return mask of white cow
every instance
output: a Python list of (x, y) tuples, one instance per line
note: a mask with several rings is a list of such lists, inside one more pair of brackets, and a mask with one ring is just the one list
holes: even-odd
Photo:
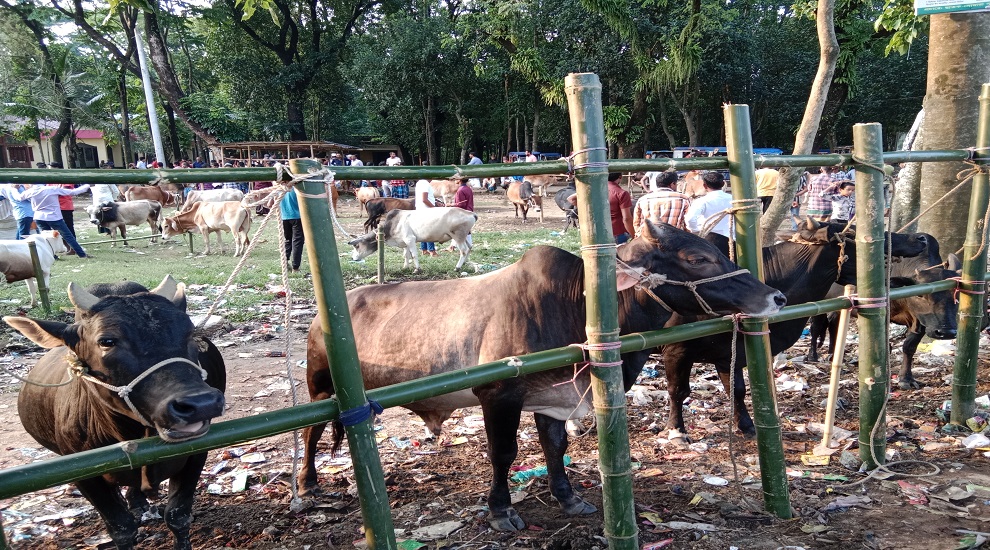
[(0, 271), (5, 277), (8, 284), (23, 280), (27, 281), (31, 301), (30, 307), (37, 307), (37, 283), (29, 249), (28, 242), (32, 241), (36, 243), (36, 247), (43, 274), (45, 287), (49, 287), (51, 268), (55, 261), (55, 255), (67, 252), (64, 242), (57, 231), (43, 231), (39, 234), (32, 235), (23, 240), (0, 240)]
[[(162, 203), (152, 200), (130, 200), (126, 202), (108, 202), (97, 205), (88, 206), (85, 210), (90, 216), (90, 222), (109, 230), (111, 238), (111, 247), (115, 247), (116, 233), (119, 227), (124, 246), (127, 246), (127, 225), (138, 226), (146, 222), (151, 229), (153, 236), (160, 234), (159, 219), (162, 207)], [(157, 238), (152, 238), (151, 243), (157, 242)]]
[[(466, 262), (471, 248), (467, 241), (477, 217), (474, 213), (460, 208), (429, 208), (417, 210), (393, 210), (388, 213), (381, 225), (386, 244), (404, 249), (404, 268), (408, 267), (410, 259), (414, 263), (415, 272), (419, 272), (418, 251), (417, 242), (441, 242), (452, 241), (459, 251), (460, 256), (455, 268), (459, 269)], [(349, 242), (354, 248), (352, 258), (356, 261), (364, 258), (377, 251), (378, 246), (375, 233), (371, 232)]]
[(205, 190), (196, 190), (189, 193), (184, 202), (180, 212), (187, 212), (192, 208), (192, 204), (200, 202), (212, 202), (241, 201), (244, 197), (244, 193), (238, 189), (228, 188)]
[(251, 225), (251, 217), (249, 211), (236, 201), (226, 201), (224, 202), (202, 202), (194, 203), (190, 210), (165, 218), (162, 224), (162, 233), (163, 239), (168, 239), (173, 236), (187, 232), (198, 232), (203, 235), (205, 246), (204, 254), (210, 254), (210, 233), (216, 233), (221, 255), (223, 254), (222, 231), (231, 232), (235, 241), (235, 257), (245, 252), (246, 248), (250, 243), (249, 233)]

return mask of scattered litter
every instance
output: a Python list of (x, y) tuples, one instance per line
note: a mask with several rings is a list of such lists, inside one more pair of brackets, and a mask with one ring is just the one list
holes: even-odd
[(962, 443), (966, 448), (971, 449), (980, 448), (990, 446), (990, 438), (980, 433), (974, 433), (962, 440)]
[(663, 527), (676, 530), (686, 530), (709, 531), (717, 531), (718, 529), (715, 525), (707, 523), (696, 523), (677, 521), (672, 521), (670, 522), (663, 523), (657, 527)]
[(801, 459), (802, 463), (808, 466), (828, 466), (831, 457), (827, 454), (823, 455), (811, 454), (802, 454)]
[(464, 523), (460, 521), (448, 521), (416, 529), (411, 532), (411, 536), (416, 539), (425, 540), (435, 540), (445, 538), (462, 527)]
[(724, 478), (716, 476), (708, 476), (703, 478), (703, 482), (710, 485), (717, 486), (725, 486), (729, 484), (728, 480)]
[(903, 495), (907, 497), (909, 504), (920, 505), (928, 504), (928, 499), (923, 488), (904, 480), (897, 481), (897, 483)]
[(846, 509), (853, 507), (865, 507), (872, 502), (870, 497), (863, 495), (847, 495), (839, 497), (823, 508), (823, 512), (843, 511)]
[(425, 548), (427, 545), (418, 541), (410, 539), (398, 539), (397, 542), (397, 548), (400, 550), (417, 550), (421, 548)]
[(232, 492), (243, 492), (247, 487), (247, 483), (249, 475), (249, 471), (245, 470), (239, 470), (233, 473)]
[(257, 463), (264, 462), (267, 460), (264, 454), (260, 452), (254, 452), (245, 454), (240, 457), (241, 462), (248, 463)]
[(834, 481), (848, 481), (848, 477), (834, 474), (826, 474), (819, 472), (791, 469), (787, 469), (785, 474), (789, 477), (815, 480)]
[[(522, 483), (532, 478), (546, 476), (547, 474), (547, 470), (546, 466), (533, 467), (521, 466), (517, 466), (512, 468), (516, 473), (511, 476), (511, 480), (516, 483)], [(571, 458), (568, 454), (563, 457), (564, 467), (571, 465)]]
[(655, 526), (662, 524), (662, 519), (658, 513), (649, 511), (644, 511), (646, 512), (641, 512), (637, 515), (645, 520), (645, 522)]
[(689, 445), (689, 450), (699, 453), (705, 453), (708, 449), (708, 445), (702, 442), (696, 442)]
[(524, 491), (514, 491), (510, 493), (510, 501), (512, 505), (518, 504), (524, 500), (529, 496), (528, 492)]
[(839, 461), (842, 466), (850, 470), (857, 471), (859, 470), (862, 463), (857, 452), (848, 450), (844, 450), (840, 455)]
[(675, 539), (671, 538), (651, 543), (644, 544), (641, 550), (658, 550), (672, 545)]

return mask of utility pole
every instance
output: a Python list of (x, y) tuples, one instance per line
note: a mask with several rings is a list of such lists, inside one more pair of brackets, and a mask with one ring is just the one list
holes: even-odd
[(144, 41), (142, 37), (140, 28), (135, 25), (135, 38), (140, 67), (142, 76), (142, 80), (149, 118), (149, 125), (153, 140), (156, 157), (156, 159), (163, 168), (165, 164), (165, 156), (161, 138), (154, 98), (151, 83), (150, 74), (144, 49)]

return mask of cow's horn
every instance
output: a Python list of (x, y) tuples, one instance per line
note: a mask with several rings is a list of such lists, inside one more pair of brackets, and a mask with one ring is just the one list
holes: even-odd
[(74, 282), (70, 282), (67, 291), (70, 301), (76, 308), (82, 312), (88, 312), (99, 300), (99, 298), (88, 292), (82, 287)]
[(171, 301), (175, 295), (177, 290), (177, 281), (169, 274), (167, 274), (159, 285), (149, 292), (162, 296)]
[(804, 227), (806, 230), (813, 231), (819, 228), (820, 224), (815, 220), (809, 216), (805, 218)]
[(659, 243), (660, 239), (660, 231), (658, 227), (648, 219), (644, 220), (647, 230), (641, 232), (642, 236), (648, 241), (652, 243)]

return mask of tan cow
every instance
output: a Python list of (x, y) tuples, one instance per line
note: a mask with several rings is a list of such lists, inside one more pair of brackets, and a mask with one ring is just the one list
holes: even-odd
[(205, 254), (210, 254), (210, 233), (217, 233), (220, 254), (223, 254), (222, 232), (227, 231), (231, 232), (235, 241), (235, 257), (243, 253), (250, 242), (249, 233), (251, 225), (251, 217), (249, 211), (241, 206), (240, 201), (225, 201), (223, 202), (201, 202), (193, 203), (188, 210), (167, 218), (163, 222), (162, 236), (166, 239), (187, 232), (198, 232), (202, 234), (205, 242)]
[(519, 211), (522, 210), (523, 223), (526, 223), (528, 210), (535, 205), (538, 209), (542, 207), (542, 195), (534, 194), (532, 184), (528, 181), (513, 181), (508, 187), (506, 196), (515, 208), (515, 216), (519, 218)]
[(143, 185), (141, 186), (130, 186), (124, 192), (126, 201), (146, 200), (159, 202), (163, 206), (173, 206), (178, 207), (181, 202), (181, 193), (170, 192), (157, 185)]
[(439, 180), (431, 180), (430, 182), (435, 198), (442, 199), (445, 205), (452, 205), (459, 185), (459, 179), (454, 180), (444, 179)]
[(228, 188), (219, 188), (221, 189), (201, 190), (191, 191), (186, 198), (180, 212), (186, 212), (191, 209), (191, 205), (200, 202), (214, 202), (239, 201), (244, 198), (244, 193), (238, 189)]
[(366, 203), (370, 200), (381, 197), (377, 188), (371, 187), (363, 187), (355, 190), (355, 195), (359, 203), (359, 214), (362, 212), (367, 213)]

